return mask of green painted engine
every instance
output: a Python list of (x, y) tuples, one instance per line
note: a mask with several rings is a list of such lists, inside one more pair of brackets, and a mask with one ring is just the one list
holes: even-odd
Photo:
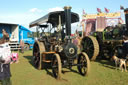
[(82, 41), (81, 42), (82, 51), (86, 52), (88, 55), (90, 59), (91, 60), (95, 60), (97, 58), (101, 58), (110, 59), (113, 55), (117, 55), (119, 57), (123, 57), (123, 48), (122, 50), (123, 42), (123, 38), (124, 36), (128, 36), (128, 18), (127, 20), (128, 16), (128, 8), (126, 8), (125, 10), (124, 8), (125, 16), (126, 24), (121, 24), (114, 26), (109, 26), (105, 28), (102, 32), (94, 32), (90, 35), (92, 36), (87, 36), (83, 37)]

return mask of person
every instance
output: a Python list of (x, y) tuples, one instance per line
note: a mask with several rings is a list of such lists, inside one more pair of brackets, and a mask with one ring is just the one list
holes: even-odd
[(128, 57), (128, 38), (125, 36), (123, 36), (123, 56), (124, 58)]
[(78, 48), (81, 49), (81, 46), (82, 34), (79, 33), (78, 40)]
[(21, 40), (20, 41), (21, 53), (24, 53), (24, 42), (25, 41)]
[(77, 46), (78, 50), (79, 53), (81, 49), (81, 43), (82, 37), (81, 36), (83, 35), (79, 34), (73, 39), (73, 41), (72, 42)]
[(3, 36), (4, 37), (0, 38), (0, 44), (2, 44), (6, 41), (9, 41), (9, 35), (3, 28), (2, 31)]
[[(2, 66), (2, 63), (0, 63), (0, 67), (1, 65), (0, 70), (0, 85), (12, 85), (10, 77), (11, 77), (10, 67), (10, 63), (8, 64), (3, 64)], [(2, 61), (1, 62), (5, 62), (3, 61)], [(2, 70), (3, 68), (3, 72)]]
[(6, 29), (2, 29), (2, 32), (4, 40), (7, 42), (9, 41), (9, 34), (4, 30)]
[[(0, 59), (0, 85), (12, 85), (12, 83), (10, 78), (11, 78), (10, 63), (3, 64), (5, 63), (5, 60)], [(4, 38), (3, 39), (4, 39), (4, 42), (0, 44), (0, 49), (3, 49), (3, 46), (2, 45), (8, 42), (6, 39), (9, 36), (5, 33), (5, 30), (2, 30), (3, 32), (2, 33), (3, 33), (3, 36)], [(4, 51), (5, 53), (9, 53), (7, 51)], [(0, 53), (0, 56), (3, 52)], [(2, 50), (0, 50), (1, 52)], [(11, 52), (11, 50), (9, 52)], [(5, 55), (4, 55), (5, 58)], [(5, 34), (4, 33), (5, 33)], [(7, 45), (7, 44), (6, 44)], [(9, 45), (8, 45), (9, 46)], [(10, 47), (9, 48), (10, 48)]]

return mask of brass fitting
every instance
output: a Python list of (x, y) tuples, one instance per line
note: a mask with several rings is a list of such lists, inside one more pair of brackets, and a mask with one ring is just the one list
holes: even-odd
[(73, 7), (69, 6), (65, 6), (64, 9), (71, 9)]

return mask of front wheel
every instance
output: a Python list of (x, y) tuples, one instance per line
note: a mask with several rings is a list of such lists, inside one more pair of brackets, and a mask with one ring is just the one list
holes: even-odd
[(61, 66), (62, 68), (61, 64), (61, 60), (59, 54), (55, 54), (53, 55), (52, 66), (52, 70), (53, 74), (56, 79), (60, 79), (61, 77)]
[(77, 61), (78, 67), (78, 71), (79, 71), (81, 75), (85, 76), (86, 74), (87, 76), (90, 70), (90, 61), (87, 54), (84, 52), (83, 52), (79, 54), (78, 57), (78, 63)]

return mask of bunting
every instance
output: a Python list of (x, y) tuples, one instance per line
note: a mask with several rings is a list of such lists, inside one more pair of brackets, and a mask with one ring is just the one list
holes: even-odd
[(83, 8), (83, 15), (85, 15), (85, 12)]

